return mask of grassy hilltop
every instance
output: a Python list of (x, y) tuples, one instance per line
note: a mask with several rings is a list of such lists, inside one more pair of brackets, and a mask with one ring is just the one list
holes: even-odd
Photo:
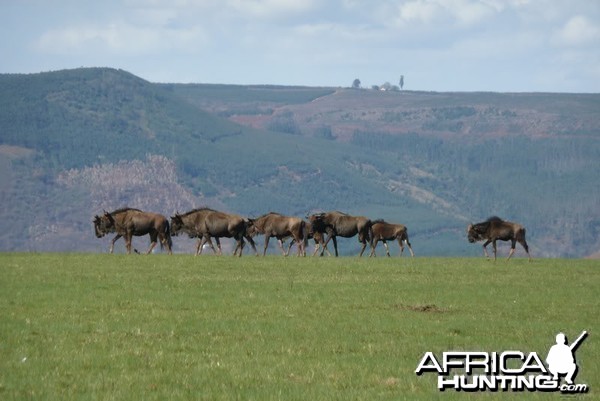
[(105, 68), (89, 68), (38, 74), (0, 74), (0, 195), (4, 206), (0, 212), (0, 251), (101, 251), (106, 247), (92, 235), (91, 220), (94, 214), (124, 206), (139, 207), (168, 215), (204, 205), (253, 217), (272, 210), (301, 217), (313, 211), (338, 210), (406, 224), (418, 255), (462, 256), (479, 255), (480, 249), (465, 242), (465, 225), (495, 215), (525, 224), (534, 256), (584, 257), (600, 251), (600, 215), (597, 200), (600, 196), (597, 173), (600, 169), (600, 127), (597, 117), (600, 95), (402, 92), (305, 87), (153, 84), (124, 71)]
[[(600, 384), (600, 348), (597, 338), (599, 301), (596, 293), (600, 279), (596, 261), (539, 259), (529, 263), (523, 259), (493, 263), (480, 258), (359, 258), (205, 257), (155, 255), (147, 257), (116, 255), (64, 254), (4, 254), (0, 256), (0, 394), (3, 400), (39, 399), (50, 400), (116, 399), (297, 400), (384, 400), (479, 399), (483, 394), (436, 390), (436, 375), (416, 376), (414, 372), (424, 352), (518, 350), (545, 358), (557, 332), (564, 331), (571, 342), (583, 329), (591, 333), (576, 352), (579, 372), (575, 382), (588, 384), (590, 391), (583, 399), (596, 399)], [(511, 393), (486, 393), (487, 398), (557, 399), (558, 393)]]

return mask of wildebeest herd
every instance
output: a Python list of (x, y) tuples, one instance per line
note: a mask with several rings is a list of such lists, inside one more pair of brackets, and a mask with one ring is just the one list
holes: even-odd
[[(306, 256), (306, 246), (311, 238), (315, 244), (314, 257), (319, 251), (321, 256), (326, 252), (331, 255), (327, 246), (332, 240), (335, 256), (338, 256), (337, 236), (347, 238), (358, 236), (358, 240), (362, 245), (359, 256), (362, 256), (368, 243), (371, 247), (370, 256), (375, 256), (375, 250), (378, 243), (383, 242), (388, 258), (390, 254), (387, 241), (398, 241), (401, 256), (405, 243), (413, 257), (414, 255), (406, 227), (401, 224), (394, 224), (381, 220), (372, 220), (363, 216), (353, 216), (337, 211), (318, 213), (307, 216), (307, 220), (271, 212), (256, 218), (248, 218), (211, 209), (206, 207), (194, 209), (183, 214), (176, 213), (169, 221), (164, 215), (127, 207), (95, 216), (93, 221), (96, 236), (100, 238), (110, 233), (116, 234), (111, 242), (110, 253), (114, 251), (114, 243), (121, 237), (125, 239), (127, 254), (132, 252), (132, 237), (150, 235), (151, 244), (146, 253), (151, 253), (158, 241), (172, 255), (172, 237), (183, 233), (192, 238), (198, 238), (195, 255), (201, 254), (204, 245), (208, 244), (215, 253), (222, 254), (220, 238), (232, 238), (237, 242), (233, 254), (241, 257), (246, 240), (258, 256), (255, 240), (256, 235), (264, 235), (263, 257), (266, 253), (270, 238), (276, 238), (282, 253), (287, 256), (293, 244), (297, 247), (297, 256)], [(484, 241), (483, 247), (484, 255), (489, 258), (486, 246), (492, 242), (495, 261), (497, 252), (496, 241), (511, 241), (511, 248), (508, 259), (514, 254), (516, 242), (521, 243), (531, 261), (525, 234), (525, 228), (519, 224), (506, 221), (494, 216), (481, 223), (471, 224), (467, 227), (467, 237), (469, 242)], [(286, 239), (291, 239), (288, 249), (284, 249), (283, 244)], [(212, 239), (217, 243), (218, 252), (215, 248)]]

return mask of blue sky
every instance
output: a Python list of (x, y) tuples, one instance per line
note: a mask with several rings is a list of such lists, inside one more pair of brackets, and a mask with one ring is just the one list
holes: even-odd
[(551, 92), (600, 92), (600, 0), (330, 0), (107, 0), (101, 1), (1, 0), (0, 5), (0, 73), (31, 73), (81, 67), (111, 67), (123, 69), (152, 82), (301, 85), (314, 86), (350, 86), (357, 77), (365, 88), (389, 82), (397, 85), (400, 75), (404, 75), (404, 88), (411, 90), (444, 91)]

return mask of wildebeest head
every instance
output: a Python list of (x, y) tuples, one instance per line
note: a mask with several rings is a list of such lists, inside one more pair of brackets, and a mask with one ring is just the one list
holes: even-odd
[(318, 213), (308, 216), (309, 223), (311, 224), (312, 230), (314, 232), (325, 232), (326, 228), (326, 224), (324, 220), (325, 216), (325, 213)]
[(111, 232), (115, 232), (115, 223), (114, 219), (111, 214), (105, 211), (102, 216), (95, 215), (93, 223), (94, 223), (95, 234), (97, 238), (100, 238)]
[(467, 228), (467, 232), (468, 242), (473, 243), (484, 239), (483, 234), (483, 232), (481, 232), (481, 228), (479, 225), (475, 224), (469, 224)]
[(247, 236), (254, 237), (257, 235), (262, 234), (262, 230), (264, 227), (265, 221), (259, 217), (260, 218), (247, 218), (245, 222), (246, 227), (245, 231)]
[(184, 224), (182, 217), (182, 216), (177, 213), (175, 215), (171, 217), (171, 219), (170, 232), (172, 236), (176, 236), (180, 233), (179, 232), (183, 230)]
[(244, 219), (244, 223), (245, 229), (244, 227), (245, 236), (251, 237), (255, 237), (259, 232), (257, 227), (254, 224), (254, 219), (250, 218), (246, 218)]

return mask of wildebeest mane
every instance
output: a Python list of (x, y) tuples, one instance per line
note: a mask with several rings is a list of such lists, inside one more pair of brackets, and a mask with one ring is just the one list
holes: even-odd
[(346, 216), (348, 216), (348, 214), (340, 211), (334, 211), (334, 213), (336, 213)]
[(264, 214), (256, 218), (255, 218), (251, 220), (256, 220), (264, 218), (267, 216), (272, 215), (280, 215), (282, 214), (275, 212), (271, 211), (269, 212)]
[(497, 216), (491, 216), (483, 222), (474, 224), (472, 226), (476, 233), (483, 234), (488, 231), (489, 227), (490, 227), (491, 223), (496, 223), (503, 222), (505, 221)]
[(188, 216), (195, 213), (204, 211), (215, 212), (217, 211), (213, 209), (208, 207), (198, 207), (200, 208), (195, 208), (183, 214), (179, 214), (180, 217), (183, 217)]
[(372, 224), (381, 223), (388, 223), (383, 219), (376, 219), (378, 220), (374, 220), (373, 219)]
[(142, 212), (142, 210), (136, 208), (128, 207), (124, 207), (117, 209), (109, 214), (111, 214), (111, 215), (123, 213), (129, 211), (135, 211)]

